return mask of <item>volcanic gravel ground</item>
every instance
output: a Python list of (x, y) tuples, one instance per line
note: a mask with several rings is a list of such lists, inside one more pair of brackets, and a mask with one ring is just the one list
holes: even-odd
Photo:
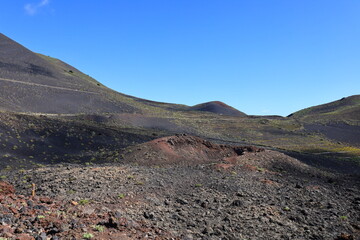
[[(281, 153), (267, 150), (262, 152), (246, 153), (237, 157), (235, 164), (227, 165), (212, 163), (176, 166), (142, 166), (131, 164), (85, 166), (68, 165), (13, 172), (1, 172), (2, 176), (14, 185), (20, 197), (12, 195), (2, 196), (0, 219), (3, 228), (10, 228), (6, 231), (0, 230), (0, 236), (12, 235), (17, 236), (23, 235), (56, 239), (80, 239), (87, 233), (93, 234), (93, 239), (182, 239), (360, 239), (360, 182), (358, 176), (343, 175), (322, 171), (306, 165)], [(37, 196), (47, 196), (51, 200), (42, 202), (39, 197), (34, 198), (35, 205), (28, 202), (31, 191), (31, 183), (35, 183)], [(32, 216), (29, 212), (37, 205), (41, 206), (54, 201), (53, 205), (46, 210), (36, 210)], [(11, 198), (22, 203), (11, 205)], [(103, 226), (102, 232), (95, 230), (95, 226)], [(57, 214), (63, 215), (62, 219), (53, 217)], [(39, 224), (47, 219), (48, 223)], [(30, 210), (22, 212), (24, 208)]]
[(316, 124), (305, 124), (304, 126), (306, 130), (318, 132), (323, 134), (327, 137), (334, 140), (342, 142), (345, 142), (355, 146), (360, 146), (360, 140), (359, 136), (360, 132), (360, 126), (353, 126), (345, 124), (337, 124), (333, 123), (331, 124), (326, 125)]

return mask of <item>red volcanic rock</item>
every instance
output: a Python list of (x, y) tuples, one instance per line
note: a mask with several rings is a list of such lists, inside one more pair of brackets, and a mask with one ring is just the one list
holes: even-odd
[[(181, 135), (175, 135), (177, 136), (172, 136), (156, 139), (134, 147), (125, 157), (127, 161), (140, 163), (146, 165), (178, 164), (183, 164), (216, 163), (220, 163), (224, 162), (228, 164), (236, 164), (236, 158), (246, 152), (257, 152), (265, 150), (252, 146), (233, 146), (213, 143), (207, 140), (195, 136)], [(220, 166), (222, 169), (224, 166)]]
[(336, 240), (354, 240), (355, 239), (354, 236), (347, 234), (342, 233), (342, 234), (335, 239)]
[(14, 231), (10, 226), (6, 225), (0, 225), (0, 234), (2, 235), (6, 235), (4, 234), (10, 235), (14, 233)]
[(40, 197), (40, 199), (39, 199), (41, 203), (52, 204), (53, 203), (53, 199), (52, 199), (48, 197)]
[(19, 234), (18, 236), (17, 234), (16, 240), (33, 240), (36, 239), (28, 234)]
[(6, 182), (0, 181), (0, 195), (6, 195), (13, 194), (15, 191), (14, 187), (8, 183)]

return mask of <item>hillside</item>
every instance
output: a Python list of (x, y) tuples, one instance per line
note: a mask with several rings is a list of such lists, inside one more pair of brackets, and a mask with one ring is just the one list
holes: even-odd
[(289, 117), (301, 120), (307, 122), (328, 122), (332, 121), (341, 122), (348, 122), (348, 123), (360, 121), (360, 95), (352, 95), (354, 96), (345, 97), (339, 100), (324, 104), (304, 109), (296, 112), (290, 115)]
[(353, 96), (345, 97), (339, 100), (324, 104), (304, 109), (294, 113), (289, 116), (291, 119), (295, 119), (302, 122), (306, 130), (323, 134), (326, 137), (335, 141), (343, 142), (355, 146), (360, 147), (360, 95), (355, 95)]
[(241, 112), (222, 103), (216, 102), (206, 104), (206, 108), (189, 107), (184, 105), (161, 103), (138, 98), (119, 93), (104, 86), (94, 79), (75, 68), (57, 59), (40, 54), (35, 53), (2, 34), (0, 35), (0, 109), (15, 112), (40, 113), (61, 114), (68, 114), (135, 113), (147, 115), (160, 114), (167, 115), (167, 111), (191, 111), (195, 110), (212, 112), (217, 114), (234, 115), (243, 115)]
[[(141, 113), (149, 107), (155, 107), (165, 108), (169, 105), (135, 98), (118, 93), (104, 86), (89, 76), (81, 72), (75, 68), (59, 60), (43, 55), (35, 53), (0, 33), (0, 110), (5, 110), (17, 112), (46, 113), (59, 113), (63, 114), (86, 113)], [(170, 109), (183, 108), (174, 104), (170, 106)]]

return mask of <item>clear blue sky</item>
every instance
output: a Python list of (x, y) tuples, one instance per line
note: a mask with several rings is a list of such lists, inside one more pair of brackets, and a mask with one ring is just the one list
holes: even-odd
[(360, 0), (354, 0), (169, 0), (106, 0), (102, 1), (68, 0), (0, 0), (0, 31), (6, 35), (32, 50), (61, 59), (95, 78), (107, 86), (123, 93), (152, 100), (190, 105), (213, 100), (220, 100), (248, 114), (271, 114), (286, 115), (306, 107), (336, 100), (342, 97), (360, 93)]

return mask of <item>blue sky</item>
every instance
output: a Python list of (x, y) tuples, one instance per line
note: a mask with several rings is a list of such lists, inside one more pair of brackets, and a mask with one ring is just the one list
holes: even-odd
[(222, 101), (246, 113), (259, 115), (268, 114), (286, 115), (303, 108), (339, 99), (345, 96), (360, 94), (360, 0), (291, 0), (115, 0), (94, 1), (76, 0), (0, 0), (0, 32), (15, 40), (33, 51), (61, 59), (95, 78), (107, 86), (123, 93), (151, 100), (191, 105), (214, 100)]

